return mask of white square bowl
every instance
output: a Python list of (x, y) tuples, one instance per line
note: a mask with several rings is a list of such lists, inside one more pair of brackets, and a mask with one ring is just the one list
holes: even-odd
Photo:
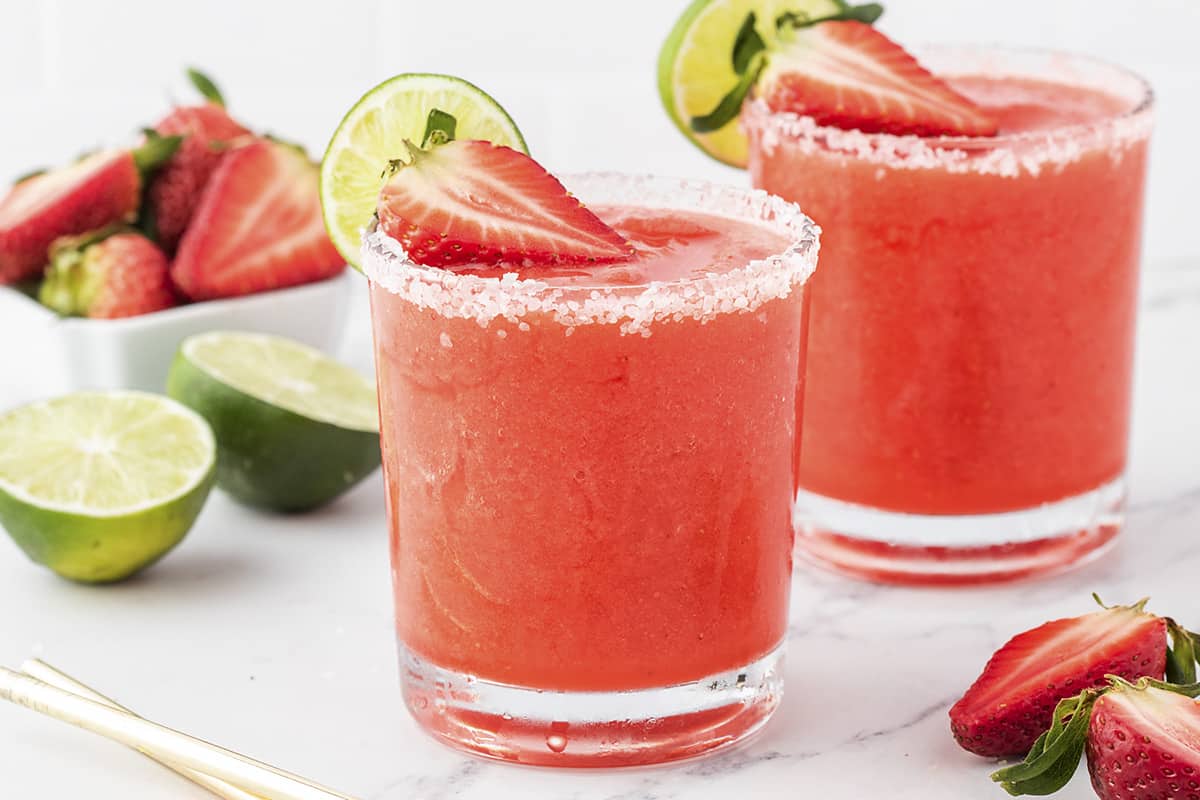
[(344, 329), (353, 283), (364, 279), (349, 268), (337, 276), (320, 282), (248, 296), (185, 305), (152, 314), (113, 320), (63, 318), (14, 288), (0, 286), (0, 395), (9, 404), (85, 389), (136, 389), (162, 393), (168, 369), (181, 341), (190, 335), (213, 330), (237, 330), (274, 334), (295, 339), (335, 356)]

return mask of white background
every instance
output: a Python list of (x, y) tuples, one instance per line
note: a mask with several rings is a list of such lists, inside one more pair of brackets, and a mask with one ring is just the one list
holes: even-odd
[[(523, 130), (535, 155), (555, 170), (605, 168), (744, 181), (746, 176), (715, 164), (689, 146), (670, 125), (660, 107), (655, 86), (656, 51), (686, 0), (345, 0), (323, 3), (300, 0), (185, 2), (139, 0), (118, 3), (89, 0), (0, 0), (0, 179), (66, 159), (97, 144), (120, 141), (163, 114), (171, 97), (192, 97), (180, 76), (183, 65), (201, 66), (220, 82), (234, 112), (252, 125), (304, 142), (318, 155), (341, 116), (366, 88), (403, 70), (451, 72), (480, 84), (507, 107)], [(1161, 99), (1152, 170), (1146, 247), (1150, 266), (1167, 266), (1200, 253), (1194, 212), (1200, 161), (1200, 0), (891, 0), (880, 26), (900, 42), (993, 42), (1076, 50), (1121, 63), (1149, 78)]]

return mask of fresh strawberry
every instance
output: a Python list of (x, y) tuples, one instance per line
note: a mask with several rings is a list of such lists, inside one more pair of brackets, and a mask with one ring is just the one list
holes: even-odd
[[(980, 676), (950, 711), (951, 729), (958, 743), (966, 750), (987, 757), (1025, 756), (1039, 734), (1049, 726), (1056, 703), (1084, 689), (1103, 685), (1109, 673), (1132, 681), (1142, 677), (1162, 678), (1165, 669), (1172, 678), (1195, 678), (1195, 656), (1192, 636), (1170, 620), (1145, 612), (1145, 600), (1134, 605), (1113, 607), (1079, 617), (1053, 621), (1015, 636), (991, 657)], [(1175, 647), (1168, 648), (1168, 631)]]
[(166, 255), (154, 243), (139, 233), (121, 232), (103, 238), (82, 236), (80, 241), (61, 240), (56, 244), (52, 262), (39, 294), (42, 303), (62, 314), (107, 319), (140, 315), (172, 307), (177, 303), (171, 286)]
[(18, 183), (0, 202), (0, 284), (12, 283), (38, 275), (47, 263), (50, 245), (59, 237), (77, 235), (115, 223), (132, 221), (137, 215), (144, 178), (170, 156), (179, 145), (179, 138), (153, 136), (138, 150), (107, 150), (90, 155), (69, 166), (37, 174)]
[(1105, 688), (1088, 690), (1061, 702), (1055, 711), (1051, 726), (1040, 738), (1025, 762), (998, 771), (991, 777), (1012, 795), (1052, 793), (1065, 786), (1077, 769), (1082, 752), (1086, 753), (1092, 785), (1100, 800), (1168, 800), (1200, 797), (1200, 705), (1193, 698), (1200, 693), (1200, 684), (1177, 686), (1144, 678), (1133, 684), (1113, 675)]
[(178, 107), (156, 125), (155, 130), (161, 136), (182, 136), (183, 142), (179, 149), (155, 177), (148, 188), (146, 199), (146, 228), (168, 253), (174, 253), (181, 237), (191, 220), (203, 189), (222, 158), (230, 149), (247, 138), (251, 133), (226, 112), (223, 99), (213, 83), (198, 72), (188, 71), (192, 81), (208, 100), (205, 104)]
[(995, 134), (998, 126), (983, 111), (924, 68), (905, 50), (869, 24), (850, 19), (810, 23), (783, 33), (780, 47), (770, 54), (754, 92), (774, 110), (811, 116), (818, 124), (849, 129), (897, 134), (982, 136)]
[(1139, 800), (1156, 795), (1161, 798), (1200, 796), (1200, 705), (1189, 696), (1143, 683), (1139, 687), (1116, 681), (1114, 686), (1097, 700), (1092, 710), (1086, 749), (1087, 761), (1094, 789), (1101, 800)]
[(204, 190), (190, 226), (182, 238), (170, 273), (178, 288), (191, 299), (199, 300), (242, 295), (324, 279), (340, 272), (346, 265), (330, 241), (324, 227), (318, 191), (318, 169), (299, 148), (262, 138), (229, 152), (220, 162)]
[(512, 149), (482, 141), (460, 140), (434, 144), (424, 150), (408, 142), (410, 162), (393, 162), (393, 172), (381, 191), (378, 208), (379, 229), (398, 241), (416, 263), (435, 266), (506, 263), (547, 265), (611, 262), (629, 258), (632, 248), (623, 238), (574, 198), (559, 182), (530, 157)]

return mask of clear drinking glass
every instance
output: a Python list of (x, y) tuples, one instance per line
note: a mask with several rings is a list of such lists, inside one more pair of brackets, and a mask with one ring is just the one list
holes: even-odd
[(1000, 117), (1001, 135), (982, 138), (918, 138), (832, 129), (751, 101), (744, 115), (754, 185), (801, 204), (823, 228), (822, 270), (812, 284), (812, 320), (797, 515), (799, 554), (859, 577), (904, 582), (963, 583), (1051, 572), (1082, 562), (1112, 543), (1123, 519), (1144, 180), (1152, 116), (1152, 92), (1142, 79), (1105, 63), (1061, 53), (939, 46), (919, 53), (927, 66)]
[(565, 181), (592, 209), (676, 209), (685, 219), (643, 223), (644, 242), (689, 235), (695, 211), (768, 231), (779, 246), (768, 254), (734, 263), (676, 263), (686, 275), (663, 281), (621, 265), (560, 280), (486, 271), (473, 274), (414, 265), (382, 232), (368, 233), (363, 250), (371, 291), (403, 692), (408, 708), (425, 730), (452, 746), (499, 759), (559, 766), (627, 765), (687, 757), (735, 742), (761, 727), (779, 703), (793, 536), (791, 522), (807, 279), (816, 265), (817, 231), (797, 207), (761, 192), (655, 178), (590, 174)]

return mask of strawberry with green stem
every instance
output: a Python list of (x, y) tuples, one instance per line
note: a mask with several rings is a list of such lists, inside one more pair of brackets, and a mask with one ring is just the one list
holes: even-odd
[(1172, 620), (1145, 612), (1146, 599), (1129, 606), (1106, 606), (1095, 596), (1102, 610), (1083, 616), (1052, 621), (1013, 637), (992, 656), (979, 677), (950, 711), (951, 731), (962, 748), (985, 757), (1022, 757), (1029, 751), (1040, 733), (1050, 725), (1056, 704), (1084, 689), (1103, 686), (1110, 673), (1130, 681), (1145, 677), (1187, 683), (1196, 679), (1197, 638)]
[(174, 253), (182, 236), (192, 219), (204, 188), (223, 157), (231, 149), (250, 140), (250, 132), (227, 113), (223, 96), (213, 81), (197, 70), (189, 69), (187, 74), (194, 87), (206, 99), (205, 103), (176, 107), (153, 128), (158, 135), (183, 137), (180, 148), (157, 175), (149, 186), (141, 227), (169, 253)]
[(181, 144), (181, 137), (154, 134), (135, 150), (105, 150), (84, 157), (71, 165), (34, 174), (19, 182), (0, 202), (0, 284), (14, 283), (38, 277), (47, 263), (50, 246), (59, 237), (78, 235), (117, 223), (132, 223), (138, 214), (143, 189), (150, 177), (171, 157)]
[(455, 118), (435, 108), (429, 116), (421, 147), (405, 140), (409, 159), (392, 161), (378, 201), (379, 229), (398, 241), (412, 260), (419, 264), (448, 267), (470, 264), (554, 265), (600, 263), (629, 259), (632, 247), (564, 188), (562, 184), (528, 155), (484, 141), (455, 139)]
[(1164, 800), (1200, 798), (1200, 706), (1195, 699), (1200, 693), (1200, 684), (1177, 685), (1146, 678), (1133, 683), (1117, 676), (1109, 676), (1106, 687), (1088, 689), (1058, 703), (1048, 729), (1039, 737), (1024, 762), (996, 771), (991, 777), (1012, 795), (1047, 795), (1065, 786), (1077, 770), (1080, 759), (1085, 753), (1092, 785), (1100, 800)]
[(118, 228), (80, 237), (59, 240), (55, 245), (51, 263), (39, 294), (40, 302), (61, 314), (109, 319), (141, 315), (173, 307), (177, 302), (170, 282), (167, 257), (155, 244), (138, 232)]
[(709, 134), (735, 122), (745, 100), (752, 92), (774, 110), (809, 116), (821, 125), (894, 134), (973, 136), (996, 134), (996, 125), (984, 112), (918, 63), (915, 58), (872, 26), (884, 11), (877, 2), (855, 6), (839, 0), (837, 12), (816, 18), (801, 12), (784, 12), (766, 23), (774, 26), (773, 36), (765, 37), (760, 33), (758, 15), (750, 11), (735, 38), (730, 59), (739, 81), (709, 113), (692, 117), (689, 124), (695, 134)]

